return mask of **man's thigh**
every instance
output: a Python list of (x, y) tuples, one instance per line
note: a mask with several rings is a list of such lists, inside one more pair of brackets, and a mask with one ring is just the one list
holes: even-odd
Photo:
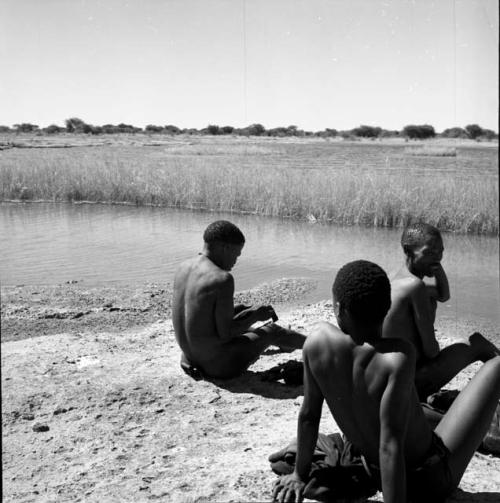
[(249, 331), (234, 337), (221, 346), (221, 350), (218, 355), (204, 366), (206, 373), (215, 377), (227, 378), (234, 377), (242, 373), (253, 363), (257, 360), (262, 353), (269, 345), (269, 337), (267, 333), (259, 328), (255, 330)]

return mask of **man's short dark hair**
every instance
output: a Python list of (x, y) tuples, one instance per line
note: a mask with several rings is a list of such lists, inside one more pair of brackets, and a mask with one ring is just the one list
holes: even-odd
[(407, 254), (414, 249), (425, 244), (425, 242), (432, 238), (437, 239), (437, 238), (442, 239), (440, 231), (435, 227), (429, 224), (422, 222), (417, 222), (409, 225), (405, 228), (401, 237), (401, 244), (405, 253)]
[(391, 303), (391, 289), (389, 280), (384, 270), (375, 263), (364, 260), (358, 260), (346, 264), (339, 271), (336, 276), (333, 286), (333, 293), (335, 300), (348, 310), (354, 318), (360, 321), (366, 321), (374, 323), (381, 323), (389, 310)]
[(224, 220), (218, 220), (208, 225), (204, 232), (203, 237), (205, 243), (210, 244), (216, 242), (221, 242), (229, 244), (243, 245), (246, 242), (243, 234), (239, 228), (231, 222)]

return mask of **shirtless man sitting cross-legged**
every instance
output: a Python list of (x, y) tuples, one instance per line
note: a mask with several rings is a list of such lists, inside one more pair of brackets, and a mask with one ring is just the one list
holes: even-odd
[[(450, 297), (448, 279), (441, 263), (444, 249), (442, 237), (438, 229), (426, 223), (417, 223), (409, 226), (403, 231), (401, 242), (405, 256), (405, 264), (391, 281), (391, 289), (392, 305), (383, 323), (383, 337), (403, 337), (413, 344), (416, 350), (416, 386), (421, 402), (445, 385), (467, 366), (476, 361), (486, 361), (499, 353), (497, 348), (478, 333), (472, 334), (469, 338), (451, 345), (441, 350), (435, 336), (434, 324), (438, 302), (446, 302)], [(424, 277), (432, 278), (432, 284), (423, 283)]]
[(309, 476), (312, 458), (316, 444), (323, 402), (325, 400), (338, 426), (364, 457), (367, 471), (382, 491), (385, 503), (426, 502), (441, 502), (457, 487), (466, 468), (489, 426), (500, 396), (500, 357), (496, 356), (486, 362), (458, 396), (435, 429), (431, 429), (418, 400), (414, 384), (415, 352), (413, 344), (398, 338), (382, 338), (382, 322), (390, 306), (390, 283), (384, 271), (378, 265), (365, 261), (355, 261), (346, 265), (338, 272), (333, 287), (333, 305), (340, 329), (325, 321), (308, 337), (303, 349), (304, 375), (304, 398), (299, 414), (295, 472), (280, 478), (275, 485), (273, 497), (281, 502), (301, 501)]
[(250, 329), (254, 323), (276, 318), (276, 314), (271, 306), (255, 306), (233, 305), (234, 280), (230, 272), (241, 253), (245, 239), (239, 228), (230, 222), (222, 220), (209, 224), (204, 233), (204, 249), (198, 256), (181, 264), (175, 276), (173, 304), (173, 322), (176, 339), (183, 353), (181, 366), (187, 370), (196, 368), (204, 375), (216, 378), (232, 378), (242, 373), (271, 345), (277, 346), (285, 351), (301, 348), (305, 340), (305, 336), (297, 332), (281, 327), (274, 323), (269, 323), (258, 328)]

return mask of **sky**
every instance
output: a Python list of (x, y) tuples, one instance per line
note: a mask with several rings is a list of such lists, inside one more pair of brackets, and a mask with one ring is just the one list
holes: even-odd
[(92, 125), (125, 123), (143, 127), (149, 124), (201, 128), (211, 124), (241, 127), (258, 122), (268, 128), (295, 125), (304, 130), (350, 129), (363, 124), (401, 130), (407, 124), (432, 124), (439, 133), (445, 128), (475, 123), (498, 132), (498, 68), (499, 24), (498, 0), (64, 0), (0, 0), (0, 125), (30, 122), (42, 127), (52, 124), (64, 125), (65, 118), (78, 117)]

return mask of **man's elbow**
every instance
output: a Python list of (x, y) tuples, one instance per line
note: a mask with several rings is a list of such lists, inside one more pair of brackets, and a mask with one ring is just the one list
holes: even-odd
[(404, 433), (402, 429), (401, 432), (394, 432), (390, 438), (380, 441), (379, 450), (379, 455), (381, 463), (385, 460), (390, 459), (400, 454), (403, 448), (403, 443)]
[(301, 408), (299, 412), (298, 418), (300, 423), (304, 424), (313, 425), (319, 425), (321, 417), (321, 411), (315, 411), (309, 408), (305, 409)]
[(449, 293), (447, 294), (441, 295), (440, 299), (437, 299), (442, 303), (447, 302), (451, 297)]

